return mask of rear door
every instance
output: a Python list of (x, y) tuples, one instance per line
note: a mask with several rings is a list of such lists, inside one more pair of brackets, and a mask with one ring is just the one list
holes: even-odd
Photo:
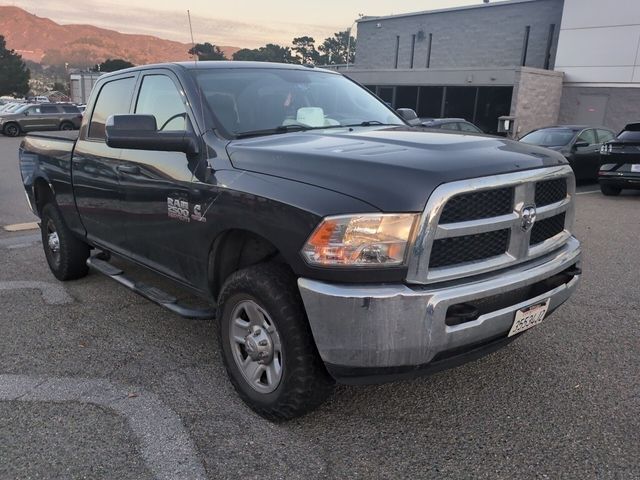
[[(193, 170), (200, 157), (191, 159), (184, 153), (124, 149), (121, 158), (123, 166), (119, 173), (125, 199), (123, 208), (127, 231), (127, 249), (133, 257), (157, 270), (187, 282), (196, 260), (190, 241), (198, 235), (199, 219), (199, 193), (193, 189)], [(182, 87), (173, 73), (167, 70), (160, 69), (147, 71), (141, 77), (133, 109), (136, 114), (155, 115), (158, 131), (184, 131), (193, 127), (192, 115)]]
[(55, 105), (40, 105), (39, 125), (38, 129), (43, 130), (57, 130), (59, 127), (59, 123), (61, 112), (60, 108)]
[(108, 147), (105, 142), (105, 122), (110, 115), (119, 114), (129, 114), (137, 75), (133, 74), (127, 76), (117, 77), (98, 85), (97, 99), (91, 111), (87, 112), (91, 120), (82, 127), (73, 155), (73, 185), (77, 208), (89, 239), (111, 250), (122, 252), (125, 248), (126, 233), (122, 215), (122, 196), (118, 179), (118, 170), (122, 164), (120, 160), (121, 150)]

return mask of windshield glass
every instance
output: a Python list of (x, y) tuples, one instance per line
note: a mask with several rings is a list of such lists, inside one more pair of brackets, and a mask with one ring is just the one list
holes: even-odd
[(521, 142), (539, 146), (550, 147), (564, 146), (570, 143), (575, 134), (574, 130), (561, 128), (551, 128), (547, 129), (542, 129), (529, 133), (520, 139)]
[(193, 71), (206, 102), (227, 131), (235, 135), (249, 134), (253, 132), (266, 133), (312, 128), (324, 128), (349, 125), (372, 124), (383, 124), (404, 125), (401, 119), (369, 92), (347, 79), (339, 75), (311, 70), (230, 68)]

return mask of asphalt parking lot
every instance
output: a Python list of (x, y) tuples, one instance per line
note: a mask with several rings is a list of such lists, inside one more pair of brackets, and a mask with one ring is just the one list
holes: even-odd
[(85, 279), (63, 284), (56, 281), (47, 268), (36, 230), (7, 232), (1, 226), (35, 220), (25, 205), (17, 164), (18, 139), (0, 138), (0, 345), (0, 478), (88, 478), (92, 479), (199, 478), (291, 479), (296, 478), (574, 478), (623, 479), (640, 478), (640, 233), (640, 193), (604, 198), (594, 185), (581, 186), (577, 202), (576, 231), (584, 245), (583, 282), (577, 294), (554, 315), (509, 346), (477, 362), (417, 380), (377, 386), (337, 388), (329, 402), (310, 415), (288, 423), (272, 424), (255, 415), (239, 400), (226, 376), (216, 341), (216, 323), (181, 319), (93, 272)]

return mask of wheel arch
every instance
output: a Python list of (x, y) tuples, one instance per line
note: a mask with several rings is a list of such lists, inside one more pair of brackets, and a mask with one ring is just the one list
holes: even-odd
[(234, 272), (252, 265), (273, 261), (284, 264), (291, 268), (278, 247), (264, 236), (256, 232), (240, 228), (231, 228), (222, 232), (216, 237), (211, 246), (208, 259), (208, 281), (210, 290), (214, 298), (217, 298), (226, 279)]
[(55, 202), (55, 192), (53, 187), (50, 182), (45, 179), (44, 177), (40, 176), (34, 180), (33, 185), (33, 191), (36, 211), (40, 215), (45, 204), (51, 201)]

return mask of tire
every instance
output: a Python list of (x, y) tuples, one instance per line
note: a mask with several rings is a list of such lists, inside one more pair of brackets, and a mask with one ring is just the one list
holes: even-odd
[(90, 247), (74, 235), (67, 227), (57, 206), (52, 203), (48, 203), (42, 208), (41, 217), (41, 230), (43, 247), (47, 261), (52, 272), (57, 279), (63, 281), (76, 279), (86, 276), (88, 272), (86, 262), (90, 252)]
[(3, 129), (3, 133), (5, 136), (12, 137), (16, 137), (20, 135), (21, 131), (20, 127), (17, 123), (13, 122), (6, 124)]
[(60, 126), (60, 130), (64, 131), (68, 131), (76, 129), (75, 128), (73, 124), (69, 122), (62, 122)]
[[(218, 301), (220, 330), (219, 339), (224, 362), (230, 379), (242, 400), (259, 415), (273, 421), (290, 419), (304, 415), (321, 405), (331, 393), (334, 382), (327, 372), (315, 346), (294, 276), (286, 266), (273, 263), (255, 265), (233, 273), (223, 285)], [(250, 370), (258, 372), (253, 383), (248, 380)], [(252, 358), (263, 354), (267, 357), (261, 361)], [(242, 362), (246, 364), (246, 368), (241, 367)]]
[(622, 189), (619, 187), (617, 187), (609, 185), (601, 184), (600, 187), (602, 193), (606, 196), (616, 196), (620, 194)]

